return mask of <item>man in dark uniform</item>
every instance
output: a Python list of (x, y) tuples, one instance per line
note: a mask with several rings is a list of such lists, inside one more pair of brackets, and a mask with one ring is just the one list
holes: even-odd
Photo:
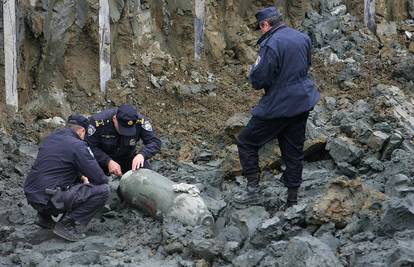
[[(141, 167), (150, 168), (148, 160), (154, 155), (159, 152), (161, 145), (160, 139), (156, 136), (150, 123), (146, 118), (137, 112), (137, 111), (132, 105), (123, 104), (117, 109), (112, 109), (104, 111), (95, 115), (90, 118), (90, 124), (88, 130), (88, 135), (86, 139), (92, 150), (101, 168), (108, 174), (113, 174), (117, 176), (121, 176), (129, 170), (136, 170)], [(144, 145), (137, 153), (136, 146), (141, 139)]]
[(256, 62), (252, 67), (249, 76), (253, 88), (257, 90), (263, 89), (265, 93), (259, 102), (252, 111), (252, 117), (238, 137), (238, 148), (243, 174), (248, 180), (246, 191), (239, 195), (235, 196), (235, 203), (251, 203), (255, 201), (260, 201), (258, 152), (259, 148), (274, 138), (278, 139), (286, 169), (280, 179), (288, 189), (286, 206), (289, 207), (297, 203), (297, 193), (302, 181), (302, 174), (304, 154), (303, 147), (305, 136), (306, 123), (309, 113), (320, 99), (319, 93), (315, 87), (314, 82), (308, 77), (308, 71), (311, 65), (311, 42), (308, 36), (285, 25), (279, 12), (274, 6), (260, 10), (256, 15), (258, 26), (263, 34), (259, 40), (260, 52)]
[[(29, 204), (38, 211), (38, 221), (35, 223), (44, 228), (52, 229), (55, 234), (69, 241), (76, 241), (85, 237), (83, 230), (96, 213), (98, 209), (104, 206), (109, 196), (110, 191), (107, 178), (97, 163), (91, 151), (84, 140), (85, 135), (89, 124), (88, 119), (80, 115), (71, 115), (68, 120), (67, 128), (58, 130), (46, 137), (40, 146), (37, 158), (24, 184), (24, 190)], [(64, 213), (63, 219), (55, 224), (51, 216), (56, 216), (60, 213)]]

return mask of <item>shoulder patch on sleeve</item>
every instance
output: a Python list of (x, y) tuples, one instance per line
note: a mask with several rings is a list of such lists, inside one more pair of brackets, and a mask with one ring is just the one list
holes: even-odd
[(152, 126), (150, 122), (146, 120), (145, 120), (143, 124), (142, 123), (142, 128), (146, 130), (147, 131), (152, 131)]
[(92, 136), (96, 131), (96, 128), (92, 125), (91, 124), (88, 126), (88, 130), (87, 133), (88, 131), (88, 136)]

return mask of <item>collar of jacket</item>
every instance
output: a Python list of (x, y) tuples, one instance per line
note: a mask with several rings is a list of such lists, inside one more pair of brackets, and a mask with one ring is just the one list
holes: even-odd
[(78, 134), (77, 133), (75, 129), (71, 128), (67, 128), (68, 130), (73, 136), (74, 137), (80, 140), (82, 140)]
[(267, 32), (260, 37), (257, 43), (259, 45), (266, 39), (272, 35), (277, 31), (280, 29), (287, 27), (287, 25), (283, 22), (273, 27)]

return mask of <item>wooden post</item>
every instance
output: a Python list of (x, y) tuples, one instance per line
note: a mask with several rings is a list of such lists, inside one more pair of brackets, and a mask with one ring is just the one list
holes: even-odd
[(99, 23), (100, 45), (99, 53), (100, 57), (100, 88), (101, 92), (106, 92), (106, 87), (107, 81), (111, 79), (111, 75), (110, 52), (110, 45), (111, 41), (110, 34), (110, 25), (109, 8), (109, 4), (108, 0), (99, 0), (100, 7), (99, 8)]
[(3, 0), (3, 14), (4, 36), (4, 44), (5, 66), (5, 80), (6, 100), (6, 104), (12, 106), (17, 112), (18, 108), (18, 103), (17, 80), (17, 52), (16, 11), (15, 0)]
[(365, 0), (364, 5), (364, 23), (368, 28), (371, 32), (375, 33), (376, 31), (375, 12), (375, 0)]
[(195, 0), (195, 18), (194, 22), (195, 34), (195, 60), (198, 61), (201, 59), (201, 56), (204, 45), (204, 38), (205, 16), (205, 0)]

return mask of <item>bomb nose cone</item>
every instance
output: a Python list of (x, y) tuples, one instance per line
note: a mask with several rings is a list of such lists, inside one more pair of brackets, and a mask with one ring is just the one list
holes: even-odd
[(202, 216), (201, 216), (200, 220), (200, 224), (204, 226), (208, 226), (209, 227), (213, 225), (214, 223), (214, 219), (212, 215), (210, 214), (206, 214)]

